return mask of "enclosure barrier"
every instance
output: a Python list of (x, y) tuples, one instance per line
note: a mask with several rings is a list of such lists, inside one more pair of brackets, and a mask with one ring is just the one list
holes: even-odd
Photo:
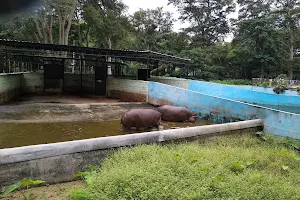
[(148, 87), (148, 103), (156, 105), (166, 105), (184, 106), (198, 114), (200, 118), (220, 123), (245, 120), (260, 119), (264, 119), (264, 132), (270, 133), (282, 136), (288, 136), (293, 138), (300, 139), (300, 115), (255, 105), (233, 100), (205, 94), (172, 86), (153, 82), (149, 82)]
[(178, 78), (172, 77), (153, 77), (149, 80), (161, 83), (193, 91), (198, 92), (205, 94), (238, 101), (250, 103), (267, 105), (278, 106), (300, 107), (300, 96), (298, 92), (294, 91), (288, 90), (281, 94), (276, 94), (272, 88), (268, 88), (253, 86), (228, 85), (216, 83), (201, 81), (185, 79)]
[(3, 187), (13, 183), (23, 178), (38, 179), (44, 180), (49, 184), (70, 181), (74, 179), (73, 175), (90, 165), (95, 164), (101, 164), (110, 149), (115, 148), (133, 145), (154, 143), (187, 138), (218, 133), (259, 127), (263, 127), (263, 120), (259, 119), (223, 124), (211, 125), (187, 128), (158, 131), (107, 137), (90, 139), (74, 141), (49, 144), (45, 144), (5, 149), (0, 150), (0, 187)]

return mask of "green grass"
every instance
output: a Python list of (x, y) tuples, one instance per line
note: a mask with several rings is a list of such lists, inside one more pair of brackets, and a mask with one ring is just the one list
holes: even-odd
[(255, 136), (246, 134), (248, 135), (234, 135), (208, 139), (205, 141), (192, 142), (181, 144), (169, 144), (164, 146), (158, 145), (144, 145), (133, 148), (125, 148), (113, 154), (107, 159), (99, 170), (94, 170), (86, 175), (85, 179), (88, 185), (85, 189), (74, 191), (70, 199), (77, 200), (108, 199), (204, 199), (300, 199), (300, 157), (294, 150), (285, 147), (292, 147), (291, 142), (283, 142), (279, 144), (273, 139), (265, 135), (262, 140)]

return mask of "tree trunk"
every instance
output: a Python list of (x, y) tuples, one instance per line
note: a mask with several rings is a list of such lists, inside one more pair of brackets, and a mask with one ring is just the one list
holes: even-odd
[(291, 35), (290, 44), (290, 56), (289, 60), (290, 60), (288, 72), (288, 78), (291, 80), (293, 80), (293, 67), (294, 51), (294, 40), (293, 35)]
[(51, 15), (50, 23), (49, 28), (49, 40), (50, 44), (53, 44), (53, 15)]
[(67, 19), (67, 26), (65, 30), (64, 31), (64, 44), (67, 45), (68, 45), (69, 34), (72, 23), (72, 21), (74, 17), (76, 6), (76, 0), (74, 0), (73, 3), (71, 10)]
[(78, 21), (78, 46), (81, 46), (82, 45), (82, 41), (81, 32), (79, 20)]

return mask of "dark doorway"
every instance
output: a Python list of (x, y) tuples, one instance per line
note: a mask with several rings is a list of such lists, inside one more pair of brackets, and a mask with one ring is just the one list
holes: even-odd
[(95, 94), (98, 95), (106, 95), (106, 86), (107, 72), (107, 68), (106, 64), (103, 63), (102, 65), (98, 66), (95, 67)]
[(52, 62), (49, 64), (45, 64), (43, 65), (44, 73), (44, 91), (49, 90), (57, 92), (62, 92), (64, 76), (64, 66), (63, 61), (55, 61), (57, 62)]
[(148, 69), (138, 69), (138, 80), (142, 80), (147, 81), (148, 78), (150, 78), (150, 70)]

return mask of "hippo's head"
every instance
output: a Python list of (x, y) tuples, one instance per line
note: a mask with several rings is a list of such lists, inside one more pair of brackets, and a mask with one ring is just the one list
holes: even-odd
[(195, 123), (197, 118), (196, 114), (193, 112), (187, 109), (187, 121), (193, 123)]
[(197, 119), (197, 116), (195, 115), (190, 116), (187, 120), (188, 122), (195, 123)]

